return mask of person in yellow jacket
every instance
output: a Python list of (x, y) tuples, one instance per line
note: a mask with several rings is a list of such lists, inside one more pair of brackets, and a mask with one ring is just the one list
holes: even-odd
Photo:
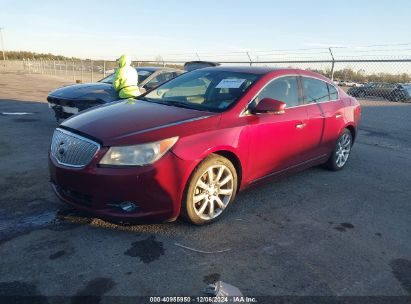
[(135, 68), (131, 67), (131, 61), (130, 57), (126, 55), (122, 55), (118, 60), (119, 67), (115, 73), (115, 77), (112, 85), (114, 89), (118, 92), (119, 97), (122, 99), (130, 98), (139, 96), (141, 94), (138, 86), (138, 76), (137, 72)]

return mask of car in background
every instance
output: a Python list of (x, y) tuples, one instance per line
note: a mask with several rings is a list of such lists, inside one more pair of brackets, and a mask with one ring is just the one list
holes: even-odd
[(366, 83), (361, 87), (351, 88), (346, 92), (351, 96), (360, 98), (371, 97), (377, 97), (386, 99), (392, 101), (400, 101), (407, 99), (407, 91), (402, 85), (390, 83)]
[(359, 87), (362, 85), (360, 84), (352, 81), (342, 80), (338, 82), (339, 87), (340, 86), (347, 87)]
[[(115, 73), (110, 75), (95, 83), (77, 84), (64, 87), (54, 90), (48, 95), (47, 100), (50, 108), (54, 110), (56, 120), (65, 119), (86, 109), (115, 101), (119, 99), (117, 92), (111, 87), (115, 77)], [(154, 88), (175, 77), (185, 72), (184, 71), (177, 69), (161, 67), (140, 67), (136, 68), (138, 75), (140, 91), (143, 93)]]
[(367, 96), (373, 96), (377, 83), (366, 83), (360, 87), (356, 87), (350, 88), (347, 92), (348, 95), (355, 97), (364, 98)]
[(220, 63), (208, 61), (189, 61), (191, 62), (186, 62), (184, 65), (184, 70), (188, 72), (191, 71), (203, 68), (209, 67), (213, 67), (220, 66)]
[(397, 86), (397, 87), (392, 93), (392, 101), (401, 102), (411, 102), (411, 84), (401, 84)]
[(99, 217), (125, 222), (146, 221), (171, 221), (180, 216), (196, 225), (208, 224), (220, 218), (235, 199), (237, 192), (267, 179), (321, 164), (335, 171), (343, 169), (348, 161), (357, 132), (361, 111), (359, 103), (322, 75), (309, 71), (293, 69), (278, 69), (266, 67), (213, 67), (195, 70), (180, 76), (144, 94), (134, 101), (120, 101), (85, 111), (65, 121), (55, 130), (49, 152), (50, 181), (56, 195), (64, 202), (78, 209), (90, 212)]

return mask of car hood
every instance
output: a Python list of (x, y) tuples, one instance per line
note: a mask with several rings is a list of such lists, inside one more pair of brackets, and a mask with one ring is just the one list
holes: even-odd
[(199, 132), (215, 128), (217, 127), (220, 115), (219, 113), (200, 111), (139, 100), (129, 100), (125, 101), (118, 101), (105, 106), (100, 107), (85, 111), (63, 122), (60, 126), (95, 139), (106, 146), (131, 145), (163, 139), (176, 136), (184, 136), (195, 132)]
[(49, 95), (50, 97), (75, 100), (77, 99), (88, 100), (94, 100), (99, 99), (105, 102), (109, 102), (118, 99), (118, 96), (116, 92), (109, 83), (98, 82), (98, 83), (77, 84), (59, 88), (53, 91)]

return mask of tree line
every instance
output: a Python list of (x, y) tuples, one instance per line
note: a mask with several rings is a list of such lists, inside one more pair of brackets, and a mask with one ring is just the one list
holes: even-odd
[(5, 51), (5, 55), (6, 59), (11, 60), (17, 60), (30, 59), (38, 60), (36, 59), (51, 60), (79, 60), (78, 58), (72, 57), (68, 57), (60, 55), (56, 55), (49, 53), (39, 53), (28, 51)]
[[(362, 69), (356, 71), (351, 68), (346, 68), (334, 71), (334, 80), (338, 80), (353, 81), (359, 83), (374, 82), (397, 83), (406, 83), (411, 82), (411, 75), (406, 73), (393, 74), (380, 72), (381, 73), (374, 73), (368, 74)], [(56, 55), (49, 53), (39, 53), (28, 51), (6, 51), (5, 53), (7, 60), (16, 60), (31, 59), (37, 60), (41, 59), (46, 60), (80, 60), (79, 58), (73, 57), (68, 57), (60, 55)], [(327, 77), (331, 78), (331, 69), (322, 70), (316, 69), (312, 69), (308, 68), (308, 70), (321, 74)], [(158, 65), (162, 64), (163, 58), (159, 57), (155, 59), (158, 61)], [(178, 64), (175, 67), (181, 68)], [(151, 62), (150, 65), (154, 65)]]
[[(360, 70), (356, 71), (351, 68), (347, 68), (340, 70), (336, 70), (334, 73), (334, 80), (338, 80), (351, 81), (359, 83), (375, 82), (394, 83), (407, 83), (411, 82), (411, 75), (406, 73), (397, 74), (383, 73), (384, 72), (376, 73), (366, 74), (364, 70)], [(331, 70), (327, 69), (328, 70), (324, 70), (308, 69), (314, 72), (316, 72), (325, 76), (331, 78)]]

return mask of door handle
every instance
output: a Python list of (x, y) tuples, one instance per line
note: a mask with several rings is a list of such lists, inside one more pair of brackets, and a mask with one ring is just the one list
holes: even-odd
[(336, 114), (335, 117), (337, 119), (341, 118), (344, 116), (341, 114)]
[(297, 130), (298, 129), (303, 129), (306, 125), (307, 124), (302, 122), (296, 125)]

